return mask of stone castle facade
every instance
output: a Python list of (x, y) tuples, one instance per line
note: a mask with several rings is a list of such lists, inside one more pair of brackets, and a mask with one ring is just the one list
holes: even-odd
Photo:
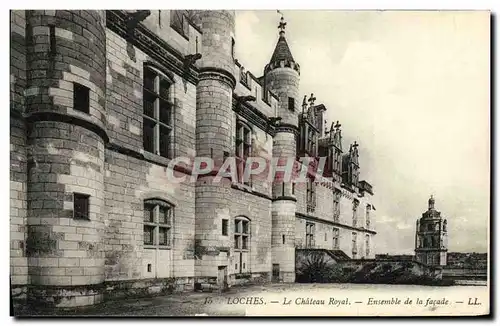
[(417, 261), (430, 266), (443, 266), (447, 265), (448, 229), (447, 220), (441, 216), (441, 213), (435, 209), (435, 200), (432, 195), (428, 201), (428, 210), (422, 214), (422, 217), (418, 219), (416, 225), (415, 248), (415, 259)]
[[(374, 213), (372, 185), (360, 179), (357, 143), (344, 147), (340, 123), (324, 128), (326, 106), (315, 103), (314, 96), (302, 99), (299, 89), (301, 67), (294, 59), (285, 37), (285, 24), (282, 20), (276, 47), (260, 78), (245, 70), (234, 55), (235, 40), (235, 13), (230, 11), (185, 11), (181, 10), (99, 11), (36, 10), (11, 12), (11, 211), (10, 218), (11, 286), (15, 297), (54, 306), (78, 306), (96, 303), (118, 291), (150, 285), (147, 291), (187, 290), (223, 287), (250, 281), (294, 282), (295, 278), (295, 248), (317, 248), (342, 251), (352, 258), (374, 258)], [(177, 157), (205, 156), (218, 160), (234, 155), (242, 165), (247, 157), (259, 155), (268, 159), (275, 157), (328, 157), (323, 176), (315, 181), (313, 172), (306, 183), (253, 181), (213, 183), (213, 174), (175, 184), (167, 176), (170, 162)], [(190, 168), (176, 165), (173, 172), (178, 176), (191, 176)]]

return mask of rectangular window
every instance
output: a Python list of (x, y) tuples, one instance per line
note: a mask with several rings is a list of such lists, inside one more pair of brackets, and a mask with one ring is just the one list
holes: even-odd
[(159, 206), (159, 223), (164, 224), (170, 225), (171, 221), (171, 208), (167, 206)]
[(170, 245), (170, 235), (169, 237), (170, 232), (170, 228), (164, 227), (159, 227), (159, 245), (167, 246)]
[(352, 222), (352, 226), (356, 227), (357, 225), (357, 212), (359, 204), (359, 201), (355, 200), (353, 200), (353, 209)]
[(248, 251), (250, 248), (250, 222), (246, 219), (241, 217), (235, 219), (234, 247), (235, 253), (235, 257), (237, 261), (240, 268), (235, 271), (238, 273), (242, 273), (245, 265), (244, 261), (248, 255)]
[(55, 29), (55, 25), (49, 25), (50, 44), (50, 54), (54, 55), (55, 53), (56, 55), (56, 40)]
[(288, 109), (291, 111), (295, 111), (295, 99), (292, 97), (288, 97)]
[(74, 214), (74, 219), (81, 219), (88, 220), (90, 219), (89, 214), (89, 200), (90, 196), (85, 194), (75, 193), (73, 194), (74, 206), (74, 210), (73, 208)]
[(226, 219), (222, 219), (222, 235), (227, 236), (228, 234), (228, 220)]
[(365, 253), (367, 258), (370, 254), (370, 237), (367, 233), (367, 235), (365, 235), (365, 251), (366, 251)]
[(154, 205), (146, 205), (148, 204), (144, 205), (144, 222), (147, 222), (154, 223)]
[(292, 195), (295, 195), (295, 182), (292, 182)]
[(242, 249), (248, 249), (248, 236), (242, 236)]
[(75, 110), (88, 114), (90, 113), (90, 108), (89, 95), (90, 89), (87, 87), (78, 83), (73, 82), (73, 104), (74, 110)]
[(144, 228), (144, 244), (147, 245), (153, 245), (154, 243), (154, 227), (149, 225), (145, 225)]
[(238, 173), (238, 180), (244, 184), (250, 186), (251, 184), (251, 180), (243, 180), (243, 174), (247, 158), (251, 156), (252, 148), (252, 133), (250, 127), (238, 120), (236, 128), (236, 136), (235, 138), (236, 142), (235, 146), (237, 167)]
[(308, 128), (307, 137), (307, 144), (306, 148), (307, 154), (311, 157), (315, 157), (316, 155), (316, 131), (312, 128)]
[(167, 158), (171, 158), (172, 147), (172, 137), (171, 139), (173, 124), (172, 125), (173, 104), (169, 99), (170, 88), (173, 82), (172, 80), (151, 67), (145, 66), (144, 69), (143, 92), (143, 144), (144, 150)]
[(233, 60), (235, 57), (235, 41), (233, 37), (231, 39), (232, 43), (231, 44), (231, 53)]
[(341, 153), (339, 151), (335, 150), (334, 158), (335, 156), (334, 169), (336, 173), (340, 175), (341, 173)]
[(316, 207), (316, 203), (315, 186), (314, 181), (312, 178), (308, 178), (306, 196), (307, 212), (314, 212)]
[(337, 189), (335, 189), (334, 194), (334, 204), (333, 206), (334, 222), (338, 222), (339, 221), (340, 213), (340, 207), (341, 191)]
[(314, 223), (311, 223), (307, 222), (306, 225), (306, 248), (313, 248), (315, 245), (314, 235), (315, 233), (315, 227)]
[(338, 249), (339, 247), (339, 229), (337, 228), (333, 228), (333, 249)]
[(173, 207), (166, 202), (154, 199), (144, 201), (144, 245), (153, 246), (170, 246), (172, 241), (171, 236), (171, 231), (173, 215)]
[(371, 205), (368, 204), (366, 207), (366, 219), (365, 217), (366, 223), (366, 228), (370, 229), (370, 221), (371, 209)]
[(357, 250), (357, 234), (356, 232), (352, 232), (352, 258), (356, 258)]

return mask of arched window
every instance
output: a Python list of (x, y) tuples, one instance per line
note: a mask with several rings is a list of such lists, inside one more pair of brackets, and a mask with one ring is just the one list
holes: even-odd
[(443, 231), (446, 232), (447, 232), (447, 220), (444, 220), (443, 225)]
[(160, 199), (148, 199), (144, 201), (144, 245), (148, 247), (170, 247), (172, 242), (171, 230), (174, 213), (174, 206)]
[(249, 260), (250, 240), (251, 237), (250, 226), (250, 221), (248, 218), (241, 216), (235, 218), (234, 223), (234, 241), (235, 263), (235, 273), (245, 273), (250, 270), (248, 264)]

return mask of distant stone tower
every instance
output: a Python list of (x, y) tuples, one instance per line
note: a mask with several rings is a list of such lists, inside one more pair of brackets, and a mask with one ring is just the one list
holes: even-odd
[[(197, 86), (196, 113), (196, 152), (198, 157), (211, 157), (217, 162), (222, 162), (225, 156), (233, 156), (233, 123), (232, 96), (236, 81), (234, 74), (234, 59), (232, 55), (232, 45), (235, 28), (235, 17), (233, 11), (218, 11), (200, 10), (198, 13), (203, 33), (201, 53), (202, 57), (198, 64), (200, 69), (199, 82)], [(195, 270), (196, 282), (204, 286), (217, 279), (220, 274), (227, 276), (234, 273), (232, 258), (227, 251), (220, 251), (216, 248), (229, 248), (231, 244), (229, 237), (221, 235), (220, 228), (223, 220), (232, 220), (229, 209), (231, 198), (231, 182), (224, 178), (221, 183), (212, 183), (215, 175), (205, 175), (197, 179), (195, 192), (196, 196), (195, 221)]]
[(447, 220), (441, 217), (441, 213), (434, 208), (435, 201), (432, 195), (428, 201), (428, 210), (422, 214), (421, 218), (417, 220), (416, 227), (416, 237), (415, 248), (416, 260), (427, 265), (438, 266), (445, 266), (447, 263)]
[(26, 117), (28, 124), (28, 230), (26, 249), (30, 279), (28, 298), (34, 303), (45, 306), (56, 305), (89, 305), (100, 301), (102, 297), (92, 285), (102, 283), (104, 279), (104, 250), (102, 238), (104, 227), (104, 147), (107, 140), (105, 125), (106, 64), (105, 11), (91, 11), (37, 10), (27, 12), (27, 64)]
[[(265, 87), (277, 95), (279, 99), (277, 111), (277, 116), (281, 118), (273, 143), (273, 157), (278, 158), (296, 157), (296, 137), (298, 133), (298, 116), (300, 112), (299, 99), (299, 78), (300, 70), (299, 65), (295, 62), (285, 38), (285, 23), (282, 16), (279, 26), (279, 38), (275, 49), (270, 61), (266, 66), (264, 71)], [(272, 231), (272, 250), (273, 274), (279, 270), (280, 279), (286, 282), (295, 282), (295, 223), (296, 199), (293, 193), (291, 181), (284, 184), (278, 180), (273, 186)]]

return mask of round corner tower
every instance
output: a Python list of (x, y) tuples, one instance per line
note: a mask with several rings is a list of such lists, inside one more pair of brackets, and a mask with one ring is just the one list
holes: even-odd
[(104, 150), (107, 139), (105, 126), (106, 60), (106, 15), (104, 10), (33, 10), (27, 12), (27, 66), (26, 117), (28, 125), (28, 232), (26, 250), (30, 283), (28, 287), (28, 297), (32, 304), (45, 307), (83, 306), (100, 302), (102, 297), (98, 290), (104, 280), (104, 245), (102, 239), (104, 227)]
[[(196, 156), (212, 158), (216, 163), (222, 161), (225, 157), (233, 155), (233, 117), (234, 113), (232, 107), (233, 91), (236, 84), (234, 73), (234, 59), (232, 53), (232, 46), (235, 30), (235, 15), (234, 11), (223, 10), (219, 11), (211, 10), (201, 10), (196, 13), (201, 21), (202, 35), (202, 41), (201, 58), (198, 64), (200, 72), (196, 95)], [(221, 235), (220, 226), (224, 220), (230, 220), (231, 183), (226, 178), (217, 184), (213, 182), (215, 174), (201, 176), (196, 180), (195, 197), (196, 204), (195, 213), (195, 280), (201, 287), (212, 286), (222, 272), (226, 277), (233, 273), (230, 253), (219, 248), (229, 248), (231, 244), (230, 237)]]
[[(300, 66), (295, 62), (285, 37), (285, 23), (282, 16), (279, 26), (279, 38), (270, 61), (265, 67), (264, 71), (265, 85), (266, 89), (274, 93), (278, 98), (277, 116), (281, 118), (273, 140), (273, 158), (278, 159), (296, 158), (296, 138), (298, 134), (299, 92)], [(273, 186), (272, 227), (272, 255), (273, 273), (279, 273), (279, 279), (285, 282), (295, 282), (295, 225), (296, 199), (294, 194), (292, 182), (288, 180), (275, 179)]]

